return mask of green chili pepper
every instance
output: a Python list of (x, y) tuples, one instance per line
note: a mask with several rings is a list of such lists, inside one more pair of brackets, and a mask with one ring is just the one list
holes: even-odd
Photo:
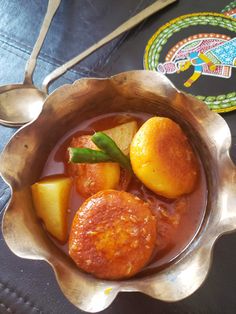
[(70, 147), (68, 148), (69, 154), (69, 162), (78, 163), (89, 163), (110, 162), (112, 161), (110, 156), (104, 152), (103, 151), (99, 151), (87, 148), (76, 148)]
[(129, 158), (123, 154), (123, 153), (116, 144), (109, 136), (102, 132), (97, 132), (92, 136), (91, 140), (95, 143), (97, 147), (104, 151), (107, 155), (109, 155), (112, 161), (117, 162), (124, 168), (128, 169), (128, 170), (132, 171), (132, 170)]

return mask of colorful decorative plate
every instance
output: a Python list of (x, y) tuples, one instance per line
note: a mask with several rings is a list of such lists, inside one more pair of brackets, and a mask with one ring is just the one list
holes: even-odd
[(184, 15), (172, 20), (160, 28), (156, 32), (149, 41), (146, 48), (144, 58), (144, 65), (145, 69), (152, 70), (166, 74), (178, 88), (194, 95), (205, 102), (212, 110), (219, 112), (226, 112), (236, 110), (236, 36), (236, 19), (234, 19), (236, 12), (233, 1), (226, 9), (224, 14), (207, 12)]
[(235, 0), (231, 2), (227, 5), (226, 6), (221, 12), (224, 13), (232, 10), (236, 8), (236, 0)]

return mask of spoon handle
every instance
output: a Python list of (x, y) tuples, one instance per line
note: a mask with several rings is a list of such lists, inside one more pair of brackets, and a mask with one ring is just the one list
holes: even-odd
[(120, 35), (125, 32), (132, 28), (141, 22), (148, 17), (152, 15), (163, 8), (178, 0), (157, 0), (151, 5), (146, 8), (139, 13), (128, 20), (122, 24), (112, 32), (102, 39), (90, 47), (86, 50), (70, 60), (56, 69), (48, 75), (45, 78), (42, 85), (42, 90), (46, 93), (48, 92), (48, 88), (49, 84), (63, 74), (77, 63), (101, 47)]
[(47, 33), (53, 17), (57, 10), (61, 2), (61, 0), (49, 0), (46, 14), (44, 18), (43, 23), (41, 27), (40, 32), (29, 59), (26, 64), (25, 71), (25, 76), (24, 83), (33, 84), (32, 80), (32, 76), (36, 65), (37, 59), (37, 57), (39, 53)]

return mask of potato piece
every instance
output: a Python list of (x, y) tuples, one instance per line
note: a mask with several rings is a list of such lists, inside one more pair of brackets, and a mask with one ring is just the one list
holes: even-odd
[(134, 136), (138, 129), (138, 126), (136, 121), (131, 121), (110, 129), (102, 131), (114, 140), (117, 145), (122, 151), (123, 153), (127, 155), (129, 154), (130, 146), (132, 140)]
[[(115, 189), (118, 187), (120, 178), (120, 167), (118, 163), (106, 162), (102, 163), (89, 164), (81, 163), (68, 163), (68, 171), (70, 175), (76, 177), (76, 188), (78, 192), (84, 197), (88, 197), (102, 190), (109, 189)], [(72, 147), (84, 147), (93, 149), (97, 149), (96, 145), (91, 141), (91, 136), (87, 135), (83, 135), (72, 139), (72, 141), (69, 146)]]
[(71, 178), (52, 176), (35, 183), (31, 187), (34, 205), (36, 210), (37, 215), (42, 219), (48, 232), (61, 242), (65, 242), (67, 239), (67, 213), (70, 191), (72, 183)]
[(102, 190), (109, 189), (116, 189), (118, 186), (120, 178), (120, 168), (119, 164), (115, 163), (98, 163), (96, 164), (82, 164), (78, 165), (80, 174), (76, 179), (76, 187), (78, 192), (84, 197), (88, 197)]
[[(76, 187), (78, 192), (84, 197), (88, 197), (102, 190), (111, 189), (120, 189), (121, 186), (125, 186), (120, 181), (120, 167), (118, 163), (105, 162), (107, 163), (85, 164), (80, 164), (72, 163), (68, 164), (68, 171), (69, 175), (76, 177)], [(104, 131), (103, 132), (112, 138), (116, 143), (121, 150), (127, 155), (129, 154), (130, 144), (134, 135), (137, 131), (138, 127), (136, 121), (132, 121)], [(73, 138), (69, 146), (72, 147), (82, 147), (94, 149), (98, 149), (95, 144), (91, 140), (91, 135), (86, 135)], [(130, 179), (128, 179), (126, 186), (127, 186)], [(128, 177), (126, 175), (126, 180)]]
[(199, 172), (199, 168), (198, 161), (191, 146), (190, 145), (186, 136), (178, 124), (170, 119), (162, 117), (153, 117), (145, 122), (136, 134), (131, 144), (130, 151), (131, 164), (134, 172), (139, 179), (150, 189), (157, 194), (170, 198), (174, 198), (192, 192), (196, 184)]

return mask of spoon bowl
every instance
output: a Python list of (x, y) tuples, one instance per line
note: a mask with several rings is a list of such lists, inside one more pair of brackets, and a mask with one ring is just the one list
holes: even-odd
[(42, 107), (47, 95), (45, 93), (34, 87), (34, 85), (20, 84), (16, 84), (12, 85), (3, 86), (0, 90), (0, 123), (3, 125), (9, 126), (9, 118), (11, 126), (20, 126), (31, 121), (38, 116), (42, 109)]
[(39, 53), (47, 33), (53, 17), (55, 14), (60, 4), (61, 0), (49, 0), (46, 14), (43, 21), (39, 35), (25, 68), (25, 78), (23, 84), (15, 84), (7, 85), (0, 87), (0, 124), (7, 126), (14, 126), (12, 127), (20, 126), (31, 121), (37, 117), (41, 111), (44, 101), (48, 95), (38, 89), (33, 84), (32, 77), (36, 65), (37, 57)]

